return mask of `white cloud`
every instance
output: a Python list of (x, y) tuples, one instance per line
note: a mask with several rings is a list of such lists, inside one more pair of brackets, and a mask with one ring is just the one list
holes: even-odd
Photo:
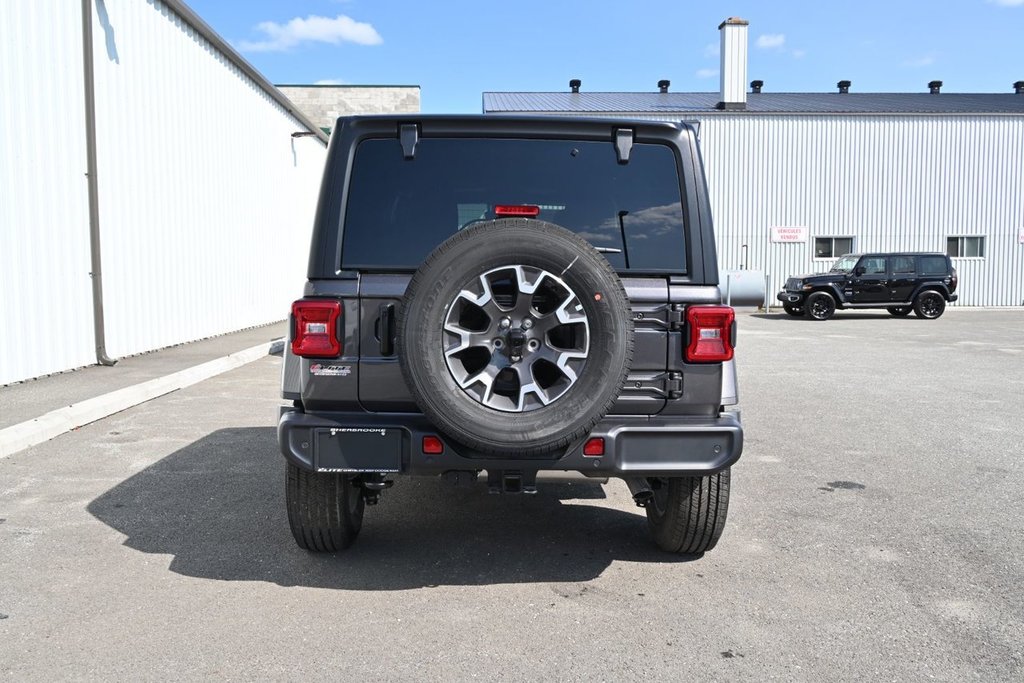
[(806, 51), (802, 49), (793, 49), (791, 55), (796, 59), (801, 59), (806, 55)]
[(346, 81), (339, 79), (322, 79), (314, 82), (313, 85), (331, 86), (344, 85), (346, 84)]
[(785, 34), (762, 34), (757, 38), (756, 45), (758, 48), (765, 49), (773, 49), (782, 48), (785, 43)]
[(720, 43), (711, 43), (705, 46), (704, 51), (704, 56), (707, 58), (716, 58), (720, 56)]
[(990, 3), (1002, 6), (1009, 7), (1024, 6), (1024, 0), (989, 0)]
[(267, 38), (260, 41), (239, 41), (240, 50), (252, 52), (285, 51), (304, 43), (325, 43), (335, 45), (347, 42), (363, 45), (376, 45), (383, 42), (381, 36), (370, 23), (358, 22), (345, 15), (339, 15), (334, 18), (312, 15), (305, 18), (295, 17), (283, 25), (270, 21), (259, 23), (255, 29)]
[(698, 70), (697, 70), (695, 74), (697, 78), (706, 79), (716, 77), (720, 74), (719, 69), (713, 68), (703, 68)]
[(901, 64), (905, 67), (914, 68), (920, 68), (929, 66), (935, 63), (936, 59), (933, 54), (929, 54), (906, 60)]

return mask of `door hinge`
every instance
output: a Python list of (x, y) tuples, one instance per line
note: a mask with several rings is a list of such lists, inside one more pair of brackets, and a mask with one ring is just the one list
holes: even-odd
[(682, 397), (682, 373), (678, 372), (669, 372), (667, 381), (666, 382), (666, 391), (669, 399), (677, 399)]
[(684, 324), (685, 307), (680, 304), (673, 304), (667, 312), (668, 316), (668, 324), (670, 332), (682, 329)]

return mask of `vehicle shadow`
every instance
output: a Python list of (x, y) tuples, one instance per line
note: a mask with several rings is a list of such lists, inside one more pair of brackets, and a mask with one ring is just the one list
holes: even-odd
[[(852, 312), (847, 310), (837, 311), (830, 320), (865, 320), (890, 321), (922, 320), (913, 314), (902, 317), (891, 316), (886, 310)], [(752, 317), (769, 320), (788, 320), (798, 323), (809, 323), (820, 324), (830, 322), (814, 320), (801, 316), (792, 316), (784, 312), (776, 312), (766, 313), (762, 312), (750, 314)]]
[(649, 538), (643, 515), (568, 501), (605, 497), (598, 483), (542, 484), (537, 495), (488, 495), (483, 484), (459, 489), (438, 479), (400, 478), (377, 506), (367, 508), (362, 532), (355, 545), (344, 553), (319, 555), (300, 550), (291, 537), (284, 508), (284, 461), (277, 448), (274, 428), (220, 429), (141, 471), (92, 501), (87, 508), (94, 517), (128, 537), (123, 544), (140, 552), (171, 555), (170, 570), (186, 576), (228, 581), (269, 581), (280, 585), (365, 590), (396, 590), (442, 585), (479, 585), (534, 582), (583, 582), (599, 576), (614, 560), (685, 563), (700, 556), (676, 556), (659, 550)]

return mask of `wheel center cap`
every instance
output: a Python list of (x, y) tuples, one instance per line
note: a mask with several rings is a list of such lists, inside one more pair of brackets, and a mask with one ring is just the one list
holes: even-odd
[(513, 328), (508, 331), (507, 340), (508, 354), (511, 361), (516, 362), (521, 360), (527, 339), (526, 335), (522, 329)]

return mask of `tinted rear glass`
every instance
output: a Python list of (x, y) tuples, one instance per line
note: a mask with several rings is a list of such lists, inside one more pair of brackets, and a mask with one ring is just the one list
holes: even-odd
[(343, 239), (342, 268), (415, 269), (434, 248), (452, 234), (479, 220), (495, 218), (495, 205), (531, 205), (540, 207), (539, 218), (575, 231), (601, 250), (615, 268), (628, 270), (650, 272), (685, 272), (686, 259), (680, 186), (675, 155), (671, 147), (652, 144), (634, 144), (628, 164), (619, 164), (611, 142), (480, 139), (420, 139), (414, 160), (405, 160), (398, 139), (375, 139), (363, 141), (357, 148), (350, 185)]
[(948, 271), (946, 258), (942, 256), (921, 256), (921, 275), (946, 275)]

